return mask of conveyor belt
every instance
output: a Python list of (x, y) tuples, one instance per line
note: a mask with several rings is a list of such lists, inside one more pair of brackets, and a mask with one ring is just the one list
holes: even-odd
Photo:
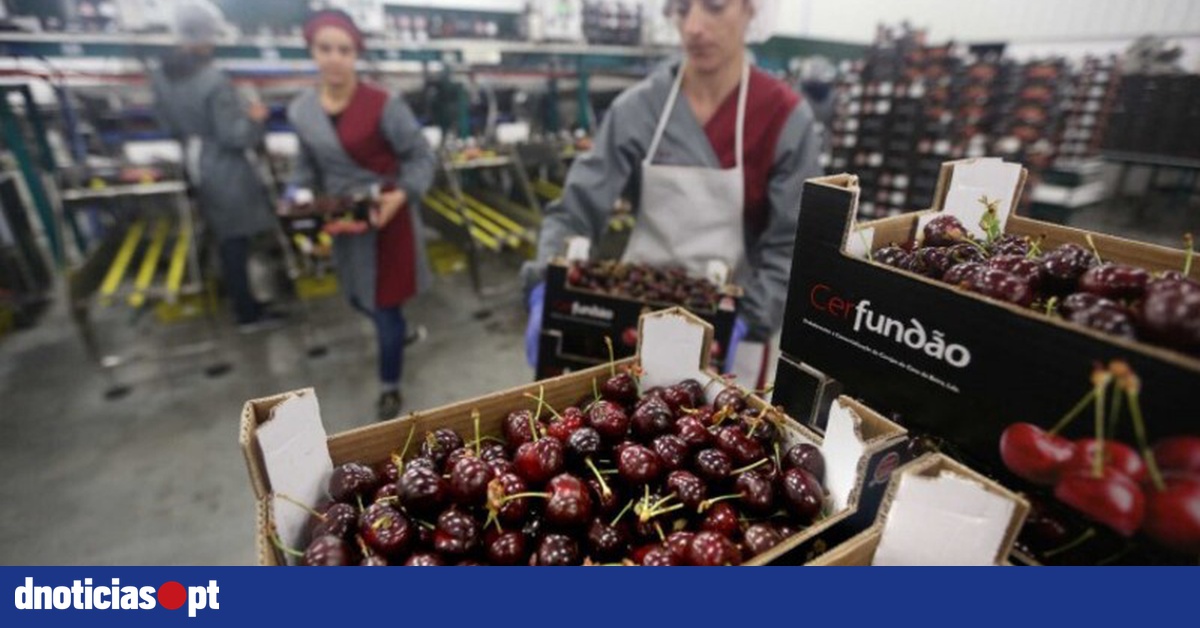
[(460, 227), (467, 227), (470, 237), (489, 250), (498, 253), (501, 249), (501, 243), (486, 231), (474, 225), (464, 225), (464, 219), (453, 206), (448, 206), (432, 196), (426, 196), (424, 200), (426, 206), (451, 224)]

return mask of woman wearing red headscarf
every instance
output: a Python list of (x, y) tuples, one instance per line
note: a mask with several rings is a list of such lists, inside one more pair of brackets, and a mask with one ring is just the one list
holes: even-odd
[(320, 75), (318, 86), (299, 95), (289, 106), (288, 117), (301, 142), (300, 157), (292, 183), (294, 189), (309, 189), (326, 196), (349, 197), (381, 190), (372, 219), (374, 229), (358, 234), (341, 234), (334, 237), (334, 258), (341, 288), (353, 307), (372, 318), (378, 338), (381, 391), (377, 412), (380, 420), (396, 417), (403, 403), (400, 392), (406, 325), (400, 306), (430, 283), (431, 277), (426, 261), (418, 203), (434, 178), (436, 160), (413, 113), (401, 97), (359, 79), (355, 66), (363, 49), (363, 35), (348, 15), (339, 11), (320, 11), (308, 20), (303, 33)]

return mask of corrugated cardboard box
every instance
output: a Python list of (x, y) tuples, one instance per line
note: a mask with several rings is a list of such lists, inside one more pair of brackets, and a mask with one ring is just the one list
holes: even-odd
[(983, 566), (1008, 564), (1008, 557), (1029, 509), (1029, 504), (1023, 498), (963, 465), (941, 455), (929, 455), (909, 464), (893, 475), (886, 499), (875, 525), (811, 562), (812, 566), (935, 565)]
[[(479, 414), (482, 434), (499, 436), (503, 418), (514, 410), (530, 407), (528, 396), (543, 390), (547, 404), (562, 408), (592, 395), (594, 381), (602, 381), (609, 376), (609, 367), (605, 366), (411, 415), (394, 421), (365, 427), (325, 438), (314, 391), (304, 390), (247, 402), (242, 415), (241, 443), (259, 503), (257, 530), (260, 565), (284, 565), (285, 558), (271, 540), (276, 531), (287, 546), (304, 546), (303, 531), (307, 513), (287, 501), (272, 498), (277, 492), (315, 504), (324, 489), (331, 467), (352, 461), (377, 465), (402, 446), (411, 430), (418, 434), (446, 427), (467, 435), (474, 429), (473, 416)], [(838, 401), (829, 432), (824, 438), (788, 417), (780, 417), (785, 443), (810, 442), (821, 447), (826, 457), (826, 486), (830, 493), (830, 515), (749, 564), (764, 564), (786, 556), (802, 555), (805, 561), (871, 523), (875, 511), (860, 512), (860, 496), (864, 485), (886, 484), (889, 472), (901, 464), (906, 438), (904, 430), (850, 399)], [(642, 338), (638, 358), (617, 363), (618, 368), (640, 362), (643, 386), (670, 385), (691, 377), (703, 383), (720, 382), (717, 375), (700, 367), (706, 365), (713, 328), (687, 312), (677, 308), (642, 317), (640, 324)], [(759, 409), (767, 408), (766, 402), (752, 395), (747, 404)], [(722, 386), (712, 386), (709, 395), (715, 395)]]

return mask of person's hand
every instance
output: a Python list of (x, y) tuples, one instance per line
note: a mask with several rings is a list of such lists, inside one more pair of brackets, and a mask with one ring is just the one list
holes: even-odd
[(384, 227), (396, 216), (407, 201), (407, 195), (405, 191), (397, 189), (392, 191), (382, 193), (379, 197), (376, 208), (371, 213), (371, 221), (373, 226), (380, 229)]
[(270, 116), (270, 111), (268, 107), (261, 102), (256, 101), (249, 104), (247, 108), (247, 114), (255, 123), (263, 123)]

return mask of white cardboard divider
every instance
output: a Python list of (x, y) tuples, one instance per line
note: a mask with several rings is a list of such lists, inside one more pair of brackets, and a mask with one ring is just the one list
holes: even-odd
[[(321, 419), (319, 403), (315, 393), (306, 393), (282, 402), (272, 410), (270, 418), (259, 427), (257, 433), (265, 467), (274, 494), (287, 496), (304, 504), (315, 505), (325, 498), (327, 484), (333, 468), (327, 445), (327, 434)], [(271, 506), (276, 529), (285, 547), (300, 548), (306, 545), (303, 535), (310, 512), (285, 499), (276, 499)]]
[(868, 259), (870, 250), (874, 241), (875, 227), (863, 227), (854, 229), (850, 232), (845, 245), (845, 253), (850, 256), (857, 259)]
[(958, 566), (984, 566), (995, 565), (1016, 506), (1012, 501), (988, 491), (980, 484), (949, 472), (943, 472), (938, 478), (901, 474), (900, 483), (885, 522), (873, 563), (877, 566), (943, 565)]
[(941, 211), (957, 216), (969, 233), (981, 240), (986, 235), (980, 224), (987, 208), (982, 199), (997, 203), (998, 215), (1002, 231), (1018, 203), (1017, 192), (1023, 169), (1020, 164), (1005, 162), (998, 158), (981, 158), (954, 165), (949, 189)]
[(820, 447), (823, 456), (826, 462), (824, 484), (828, 490), (833, 512), (838, 512), (848, 507), (853, 490), (859, 483), (859, 463), (865, 454), (866, 446), (860, 435), (860, 417), (851, 409), (842, 405), (841, 400), (836, 400), (831, 406), (824, 439)]
[(444, 139), (444, 133), (440, 127), (427, 126), (422, 128), (421, 131), (429, 145), (436, 150), (441, 147)]
[(568, 262), (583, 262), (590, 259), (590, 239), (582, 237), (572, 237), (567, 239), (566, 244), (566, 252), (565, 256)]
[(496, 126), (496, 138), (499, 143), (505, 145), (511, 145), (529, 142), (531, 132), (531, 128), (529, 122), (523, 122), (501, 123)]
[(298, 136), (293, 132), (268, 132), (263, 140), (269, 154), (291, 157), (300, 154), (300, 141)]
[[(701, 364), (704, 353), (704, 326), (678, 315), (665, 314), (643, 317), (641, 324), (642, 328), (639, 337), (639, 353), (643, 373), (641, 383), (643, 389), (654, 387), (674, 385), (686, 379), (694, 379), (702, 383), (707, 382), (709, 378), (702, 369)], [(720, 390), (710, 391), (709, 396), (715, 395)]]
[(720, 260), (710, 260), (707, 264), (705, 278), (716, 286), (725, 286), (728, 282), (730, 272), (730, 268), (726, 263)]
[(923, 242), (924, 236), (924, 229), (933, 219), (941, 215), (941, 212), (931, 212), (931, 213), (919, 216), (917, 220), (916, 231), (916, 237), (919, 242)]
[(298, 188), (293, 195), (292, 202), (296, 205), (302, 206), (312, 204), (315, 200), (315, 195), (312, 189), (306, 188)]
[(152, 141), (129, 141), (124, 144), (123, 153), (127, 161), (132, 165), (145, 166), (155, 165), (160, 162), (177, 163), (183, 163), (183, 153), (180, 142), (173, 140), (154, 140)]

